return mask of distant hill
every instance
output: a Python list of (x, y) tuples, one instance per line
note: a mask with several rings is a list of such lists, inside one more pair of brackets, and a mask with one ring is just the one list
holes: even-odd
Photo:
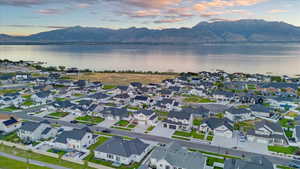
[(46, 43), (83, 42), (117, 43), (192, 43), (243, 42), (300, 42), (300, 28), (283, 22), (270, 22), (262, 20), (240, 20), (238, 21), (221, 21), (209, 23), (207, 22), (202, 22), (191, 28), (170, 29), (156, 30), (144, 28), (132, 28), (115, 30), (111, 29), (86, 27), (79, 27), (81, 26), (72, 27), (34, 34), (32, 35), (20, 37), (16, 37), (3, 34), (0, 34), (0, 43), (17, 42), (42, 42)]

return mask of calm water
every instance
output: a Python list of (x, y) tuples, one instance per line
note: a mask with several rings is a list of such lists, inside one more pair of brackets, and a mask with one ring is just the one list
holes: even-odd
[(48, 65), (64, 65), (68, 67), (72, 67), (87, 68), (97, 70), (141, 70), (164, 71), (174, 71), (176, 72), (191, 71), (195, 72), (204, 70), (209, 71), (213, 71), (217, 69), (221, 69), (230, 72), (238, 72), (261, 73), (271, 72), (274, 74), (282, 74), (293, 75), (300, 74), (300, 44), (288, 44), (277, 43), (275, 44), (224, 44), (202, 45), (40, 45), (8, 45), (0, 46), (0, 59), (20, 60), (41, 61), (47, 62)]

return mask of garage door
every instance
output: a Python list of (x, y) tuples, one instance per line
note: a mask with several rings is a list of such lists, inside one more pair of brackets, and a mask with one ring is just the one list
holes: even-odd
[(163, 127), (166, 128), (167, 128), (167, 124), (163, 124)]
[(172, 129), (176, 129), (176, 125), (169, 125), (169, 128)]

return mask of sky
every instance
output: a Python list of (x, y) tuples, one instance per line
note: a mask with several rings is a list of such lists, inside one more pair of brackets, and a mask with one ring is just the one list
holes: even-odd
[(298, 26), (300, 26), (300, 0), (0, 0), (0, 34), (19, 35), (28, 35), (40, 32), (69, 27), (73, 26), (100, 27), (115, 29), (134, 27), (144, 27), (152, 29), (178, 28), (183, 27), (191, 27), (203, 21), (211, 22), (216, 21), (247, 19), (264, 19), (270, 21), (281, 21)]

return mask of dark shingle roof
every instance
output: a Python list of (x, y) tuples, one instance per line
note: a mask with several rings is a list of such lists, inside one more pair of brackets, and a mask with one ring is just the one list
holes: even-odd
[(272, 162), (271, 162), (266, 158), (262, 156), (257, 156), (253, 157), (251, 159), (246, 161), (247, 160), (233, 159), (227, 159), (224, 164), (224, 169), (274, 169)]
[(54, 142), (67, 143), (67, 140), (68, 138), (76, 140), (80, 140), (89, 132), (91, 131), (87, 131), (86, 128), (81, 128), (83, 129), (74, 129), (70, 131), (64, 131), (59, 135), (57, 137)]
[(141, 154), (148, 148), (149, 144), (147, 144), (138, 139), (130, 140), (124, 140), (123, 138), (115, 136), (98, 147), (97, 147), (95, 151), (103, 152), (105, 153), (114, 154), (125, 157), (129, 157), (132, 155), (139, 155)]

